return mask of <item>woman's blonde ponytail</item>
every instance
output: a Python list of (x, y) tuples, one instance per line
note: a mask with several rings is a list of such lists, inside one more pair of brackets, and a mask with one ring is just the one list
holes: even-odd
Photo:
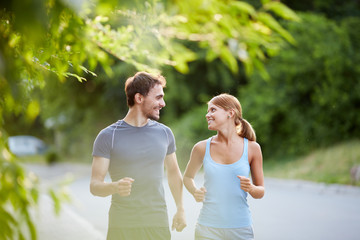
[(256, 136), (255, 132), (250, 123), (246, 120), (242, 118), (240, 118), (240, 123), (237, 127), (237, 129), (238, 135), (244, 138), (246, 138), (251, 141), (256, 141)]

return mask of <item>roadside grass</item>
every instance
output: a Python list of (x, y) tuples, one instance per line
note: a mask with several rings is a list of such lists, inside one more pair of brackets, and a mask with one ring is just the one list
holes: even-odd
[(25, 163), (32, 163), (43, 164), (47, 164), (46, 155), (42, 155), (38, 154), (40, 155), (34, 155), (18, 156), (17, 158), (20, 162)]
[(57, 163), (74, 163), (87, 164), (91, 164), (92, 162), (92, 157), (90, 156), (86, 158), (82, 157), (68, 156), (60, 156), (56, 154), (51, 153), (47, 153), (49, 154), (38, 155), (18, 156), (17, 158), (20, 162), (24, 163), (28, 163), (45, 165), (49, 165)]
[[(360, 165), (360, 139), (352, 140), (353, 141), (344, 142), (334, 146), (317, 150), (307, 155), (299, 157), (279, 159), (269, 159), (268, 161), (264, 161), (264, 171), (265, 177), (272, 177), (290, 179), (297, 179), (306, 180), (331, 184), (341, 184), (350, 185), (353, 183), (351, 177), (350, 171), (353, 166)], [(360, 182), (358, 182), (354, 185), (360, 186)]]

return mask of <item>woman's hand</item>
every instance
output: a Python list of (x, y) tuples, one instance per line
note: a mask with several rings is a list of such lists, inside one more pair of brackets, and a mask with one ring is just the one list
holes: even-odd
[(203, 202), (205, 198), (206, 191), (205, 187), (201, 187), (200, 189), (195, 189), (195, 191), (193, 193), (194, 199), (195, 197), (196, 202)]
[(237, 176), (240, 180), (240, 188), (244, 191), (250, 193), (251, 189), (252, 191), (253, 185), (254, 184), (252, 184), (250, 179), (246, 177), (242, 176)]
[(264, 195), (265, 190), (264, 186), (258, 186), (253, 184), (249, 178), (242, 176), (237, 176), (240, 180), (240, 188), (244, 191), (249, 193), (253, 198), (258, 199), (262, 198)]

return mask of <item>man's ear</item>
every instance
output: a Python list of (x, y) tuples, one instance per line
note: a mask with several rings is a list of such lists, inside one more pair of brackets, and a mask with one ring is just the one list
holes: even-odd
[(143, 102), (144, 96), (139, 93), (136, 93), (134, 97), (135, 103), (140, 104)]

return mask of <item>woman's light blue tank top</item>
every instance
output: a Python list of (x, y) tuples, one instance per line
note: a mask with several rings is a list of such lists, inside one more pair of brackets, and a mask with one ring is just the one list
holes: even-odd
[(250, 169), (248, 158), (248, 139), (244, 138), (244, 147), (242, 156), (239, 160), (231, 164), (221, 164), (212, 160), (210, 153), (210, 143), (212, 138), (209, 138), (207, 142), (205, 155), (203, 160), (204, 178), (204, 185), (207, 191), (198, 220), (199, 224), (206, 226), (218, 228), (237, 228), (251, 226), (252, 222), (251, 215), (247, 201), (247, 193), (240, 188), (240, 181), (237, 176), (239, 175), (249, 177)]

